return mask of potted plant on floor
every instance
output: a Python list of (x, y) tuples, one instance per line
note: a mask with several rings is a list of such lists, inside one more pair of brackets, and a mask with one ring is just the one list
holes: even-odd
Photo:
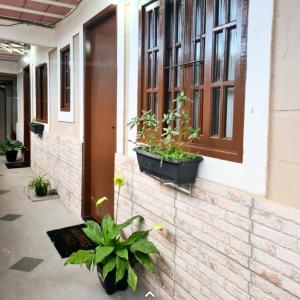
[(133, 118), (128, 124), (131, 128), (137, 126), (138, 130), (137, 139), (137, 146), (135, 149), (140, 169), (143, 172), (147, 172), (165, 180), (167, 180), (179, 185), (190, 183), (194, 183), (197, 173), (199, 164), (203, 158), (197, 154), (186, 151), (186, 145), (198, 137), (200, 130), (199, 128), (194, 128), (189, 126), (190, 120), (188, 113), (186, 110), (187, 103), (192, 101), (182, 92), (177, 99), (173, 100), (176, 104), (176, 109), (169, 110), (168, 114), (164, 114), (162, 121), (158, 121), (156, 115), (148, 111), (142, 111), (142, 116)]
[[(136, 290), (138, 277), (134, 269), (135, 265), (140, 264), (146, 271), (155, 272), (154, 264), (150, 255), (155, 254), (159, 254), (159, 252), (152, 242), (148, 241), (147, 237), (151, 230), (134, 231), (128, 238), (122, 238), (122, 230), (132, 224), (134, 220), (138, 220), (143, 221), (144, 219), (141, 215), (137, 215), (128, 219), (125, 223), (119, 224), (109, 215), (105, 215), (102, 220), (101, 224), (91, 220), (85, 222), (86, 226), (83, 230), (87, 237), (96, 245), (95, 249), (89, 250), (80, 250), (74, 253), (66, 260), (65, 265), (74, 264), (85, 265), (90, 271), (97, 267), (97, 273), (101, 283), (108, 294), (111, 294), (118, 290), (125, 290), (129, 285), (133, 292)], [(106, 201), (108, 201), (107, 197), (102, 197), (97, 201), (96, 206), (99, 207)], [(162, 225), (156, 225), (152, 228), (162, 230)], [(115, 184), (122, 184), (122, 183), (115, 180)]]
[(45, 177), (45, 175), (44, 175), (33, 178), (29, 183), (27, 188), (35, 190), (36, 197), (37, 196), (42, 197), (47, 195), (48, 191), (49, 186), (50, 188), (50, 183)]
[(31, 132), (36, 133), (34, 134), (42, 135), (44, 130), (44, 125), (35, 121), (34, 119), (33, 121), (29, 123), (30, 128)]
[(17, 158), (18, 152), (20, 150), (24, 150), (25, 148), (22, 143), (18, 140), (14, 141), (5, 140), (0, 143), (1, 154), (2, 153), (3, 153), (7, 156), (6, 157), (7, 162), (15, 162)]

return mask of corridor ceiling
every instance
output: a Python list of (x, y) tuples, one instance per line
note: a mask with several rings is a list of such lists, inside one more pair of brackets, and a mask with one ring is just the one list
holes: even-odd
[(12, 61), (18, 61), (26, 52), (30, 50), (30, 45), (22, 43), (13, 42), (9, 41), (0, 40), (0, 62), (1, 60)]
[(82, 0), (0, 0), (0, 24), (1, 22), (1, 18), (11, 20), (22, 23), (34, 24), (43, 26), (52, 27), (58, 22), (65, 18), (75, 10), (81, 1)]

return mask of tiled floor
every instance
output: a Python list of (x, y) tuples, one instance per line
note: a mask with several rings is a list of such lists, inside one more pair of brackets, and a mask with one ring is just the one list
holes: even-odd
[(46, 231), (66, 226), (78, 224), (81, 220), (58, 200), (33, 202), (27, 199), (26, 185), (33, 175), (29, 168), (21, 169), (5, 169), (4, 158), (0, 156), (0, 179), (0, 190), (9, 191), (0, 195), (0, 230), (0, 300), (81, 300), (85, 299), (93, 300), (122, 299), (126, 300), (145, 299), (144, 295), (147, 291), (141, 286), (134, 295), (129, 291), (116, 293), (111, 296), (106, 295), (99, 283), (96, 273), (88, 272), (85, 267), (73, 266), (63, 267), (64, 260), (61, 259), (47, 236)]

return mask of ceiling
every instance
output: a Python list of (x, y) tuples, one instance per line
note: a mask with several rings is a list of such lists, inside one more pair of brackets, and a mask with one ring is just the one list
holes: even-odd
[(0, 0), (0, 24), (1, 22), (1, 18), (5, 19), (9, 19), (18, 22), (30, 23), (43, 26), (53, 27), (55, 24), (63, 19), (75, 10), (81, 1), (82, 0)]

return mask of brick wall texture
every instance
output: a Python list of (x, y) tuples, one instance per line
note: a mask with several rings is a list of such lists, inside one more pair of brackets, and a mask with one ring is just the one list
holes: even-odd
[(147, 274), (141, 272), (142, 280), (156, 295), (156, 299), (174, 299), (249, 300), (291, 300), (300, 299), (300, 211), (293, 208), (285, 207), (247, 193), (198, 178), (193, 187), (192, 197), (174, 189), (163, 185), (157, 180), (140, 172), (135, 158), (116, 154), (116, 171), (123, 173), (126, 179), (126, 185), (121, 191), (117, 210), (118, 222), (122, 222), (133, 214), (141, 214), (145, 216), (145, 224), (134, 226), (150, 227), (156, 223), (162, 223), (165, 228), (162, 232), (151, 232), (150, 239), (157, 245), (162, 255), (156, 258), (157, 269), (155, 274)]
[(69, 137), (57, 136), (46, 133), (44, 133), (42, 137), (31, 133), (31, 167), (36, 174), (41, 175), (45, 174), (50, 181), (52, 187), (57, 189), (61, 199), (64, 203), (79, 215), (81, 214), (81, 208), (82, 164), (82, 144), (79, 140), (71, 139)]

